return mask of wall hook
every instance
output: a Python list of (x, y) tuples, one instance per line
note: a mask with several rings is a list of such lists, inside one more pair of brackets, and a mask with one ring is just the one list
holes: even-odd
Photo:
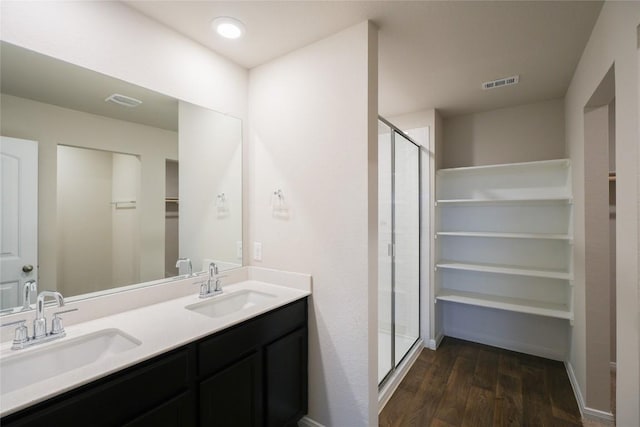
[(273, 193), (271, 202), (273, 214), (278, 217), (288, 217), (288, 209), (286, 205), (284, 195), (281, 189), (276, 189)]
[(218, 214), (218, 217), (225, 217), (229, 210), (228, 207), (227, 198), (226, 194), (223, 192), (219, 193), (216, 197), (216, 202), (215, 202)]

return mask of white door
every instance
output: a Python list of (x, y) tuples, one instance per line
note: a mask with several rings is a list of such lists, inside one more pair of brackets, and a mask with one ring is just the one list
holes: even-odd
[(38, 190), (38, 143), (34, 141), (6, 137), (2, 136), (0, 140), (0, 202), (0, 309), (23, 305), (21, 290), (24, 281), (37, 278), (37, 230), (38, 212), (37, 208)]

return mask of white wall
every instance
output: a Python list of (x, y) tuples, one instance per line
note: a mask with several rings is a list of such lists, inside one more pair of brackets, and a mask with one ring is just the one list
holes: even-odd
[[(313, 293), (309, 315), (309, 417), (325, 426), (377, 426), (377, 113), (377, 33), (370, 23), (362, 23), (251, 70), (250, 77), (250, 204), (250, 242), (262, 242), (263, 261), (251, 261), (251, 265), (310, 273), (313, 277)], [(269, 202), (275, 189), (282, 189), (288, 210), (286, 215), (274, 215)]]
[(606, 2), (603, 7), (571, 82), (565, 100), (567, 151), (572, 160), (574, 189), (574, 217), (575, 325), (572, 332), (570, 363), (577, 381), (579, 400), (589, 395), (586, 367), (586, 344), (587, 338), (585, 300), (585, 200), (585, 157), (584, 108), (610, 67), (615, 63), (616, 139), (617, 204), (616, 212), (617, 239), (616, 243), (617, 303), (617, 425), (630, 426), (640, 425), (640, 376), (638, 274), (638, 144), (639, 131), (637, 35), (636, 28), (640, 22), (640, 5), (636, 2)]
[(3, 135), (39, 141), (38, 214), (39, 275), (43, 289), (56, 289), (57, 242), (56, 187), (57, 165), (57, 145), (61, 144), (133, 154), (141, 158), (141, 190), (142, 198), (136, 209), (141, 218), (140, 227), (140, 279), (144, 281), (162, 277), (164, 268), (164, 188), (166, 159), (177, 159), (177, 133), (169, 131), (89, 114), (3, 94), (0, 98), (2, 114), (0, 130)]
[(559, 99), (449, 118), (444, 119), (443, 168), (521, 162), (562, 158), (565, 156), (564, 119), (563, 100)]

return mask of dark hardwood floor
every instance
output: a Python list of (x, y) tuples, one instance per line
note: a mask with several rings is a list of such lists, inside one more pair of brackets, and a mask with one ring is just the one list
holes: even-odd
[(446, 427), (468, 426), (473, 427), (496, 426), (551, 426), (555, 427), (582, 426), (579, 410), (563, 363), (447, 337), (437, 351), (423, 350), (419, 357), (381, 413), (379, 420), (380, 426), (423, 426)]

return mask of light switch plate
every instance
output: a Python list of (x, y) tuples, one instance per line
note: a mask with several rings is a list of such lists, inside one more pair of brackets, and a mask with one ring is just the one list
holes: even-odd
[(254, 250), (253, 257), (255, 261), (262, 261), (262, 243), (260, 242), (254, 242)]

